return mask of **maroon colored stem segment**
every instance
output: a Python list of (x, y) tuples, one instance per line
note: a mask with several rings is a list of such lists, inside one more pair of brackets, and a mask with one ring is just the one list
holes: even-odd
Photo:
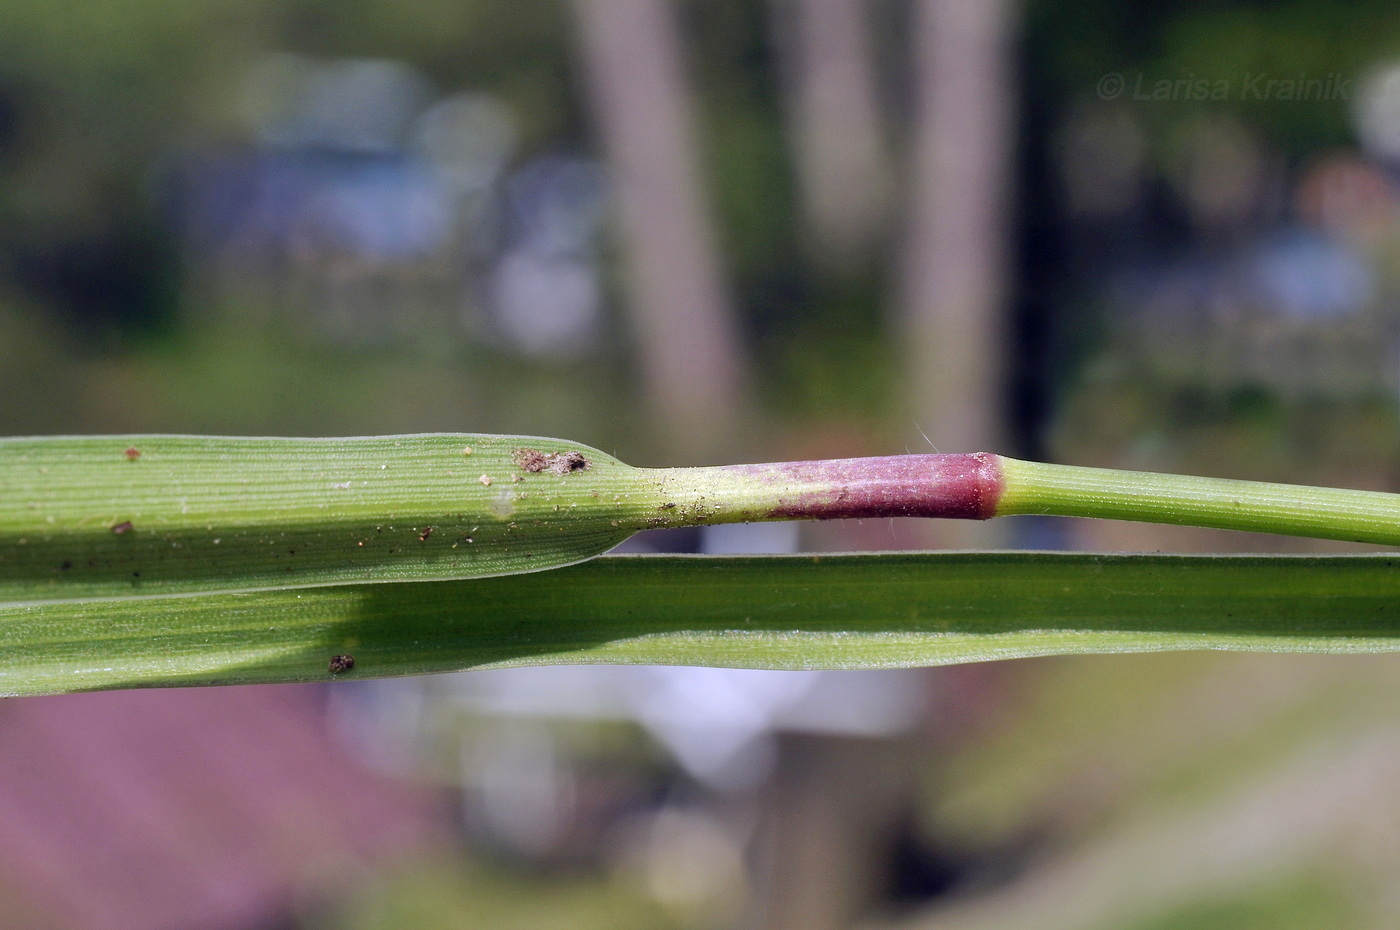
[(818, 519), (896, 517), (920, 517), (986, 519), (994, 516), (1005, 485), (999, 457), (990, 453), (905, 455), (817, 461), (729, 466), (722, 469), (774, 487), (777, 504), (765, 514), (771, 519)]

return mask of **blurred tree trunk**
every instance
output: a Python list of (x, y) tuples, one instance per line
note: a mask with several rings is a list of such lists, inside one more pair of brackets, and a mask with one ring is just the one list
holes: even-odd
[(668, 442), (668, 455), (690, 460), (715, 458), (748, 388), (746, 355), (723, 281), (702, 186), (691, 99), (685, 84), (681, 48), (673, 5), (667, 0), (574, 0), (581, 51), (598, 128), (609, 165), (619, 213), (633, 324), (646, 396)]
[(868, 19), (869, 0), (775, 0), (771, 7), (783, 73), (793, 152), (799, 185), (806, 243), (820, 263), (848, 270), (869, 257), (885, 224), (889, 195), (889, 169), (881, 127), (879, 100)]
[(843, 930), (869, 914), (887, 891), (894, 835), (907, 819), (917, 789), (921, 758), (919, 745), (911, 738), (859, 738), (825, 735), (784, 734), (780, 737), (777, 767), (761, 799), (754, 868), (757, 882), (755, 908), (741, 927), (769, 930)]
[[(1003, 393), (1007, 348), (1008, 213), (1016, 95), (1012, 59), (1017, 7), (1009, 0), (922, 0), (915, 6), (912, 35), (916, 73), (916, 107), (911, 145), (909, 185), (912, 193), (900, 284), (901, 326), (913, 418), (934, 445), (944, 452), (998, 450), (1004, 442)], [(946, 522), (936, 528), (943, 545), (966, 545), (992, 539), (977, 525)]]

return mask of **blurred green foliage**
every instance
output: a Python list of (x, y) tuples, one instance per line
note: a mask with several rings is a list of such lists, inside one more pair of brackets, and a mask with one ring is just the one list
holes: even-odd
[[(188, 327), (188, 301), (200, 299), (186, 287), (158, 196), (161, 173), (181, 151), (237, 140), (247, 132), (240, 113), (239, 81), (259, 55), (286, 49), (320, 56), (376, 56), (400, 59), (422, 68), (440, 87), (488, 90), (509, 103), (520, 119), (524, 153), (586, 144), (587, 125), (567, 5), (534, 0), (523, 5), (502, 0), (325, 3), (315, 1), (178, 4), (162, 0), (104, 0), (84, 5), (17, 0), (0, 6), (0, 300), (30, 312), (60, 310), (94, 291), (111, 306), (100, 319), (82, 319), (82, 330)], [(684, 5), (687, 64), (701, 101), (699, 138), (722, 232), (720, 239), (744, 314), (765, 360), (764, 397), (787, 414), (824, 417), (834, 408), (881, 417), (889, 406), (888, 366), (874, 360), (889, 349), (883, 311), (892, 261), (842, 272), (812, 264), (798, 244), (792, 160), (784, 126), (769, 9), (761, 2)], [(1156, 79), (1240, 80), (1248, 72), (1356, 76), (1371, 62), (1400, 49), (1400, 13), (1371, 0), (1342, 12), (1318, 2), (1126, 5), (1100, 1), (1068, 8), (1036, 2), (1026, 8), (1023, 44), (1025, 105), (1044, 127), (1094, 92), (1095, 81), (1109, 70)], [(1348, 140), (1348, 108), (1236, 99), (1211, 106), (1237, 115), (1294, 158)], [(893, 87), (904, 86), (908, 52), (897, 45), (909, 13), (902, 4), (874, 4), (882, 70)], [(1145, 109), (1154, 157), (1166, 157), (1179, 124), (1202, 109), (1188, 99)], [(894, 92), (882, 103), (902, 153), (909, 102)], [(1054, 215), (1025, 215), (1026, 228), (1055, 228)], [(1031, 160), (1047, 158), (1044, 138), (1027, 138)], [(853, 330), (874, 352), (849, 353), (846, 338)], [(1058, 210), (1054, 197), (1026, 202)], [(828, 388), (832, 370), (851, 373)]]
[(1314, 872), (1284, 879), (1257, 889), (1250, 889), (1239, 895), (1191, 902), (1138, 922), (1113, 925), (1112, 930), (1300, 930), (1328, 926), (1358, 926), (1364, 922), (1363, 916), (1347, 897), (1344, 890), (1324, 883)]
[[(1145, 86), (1162, 79), (1228, 80), (1237, 91), (1244, 76), (1264, 72), (1280, 78), (1336, 74), (1354, 78), (1367, 65), (1400, 52), (1400, 17), (1393, 5), (1367, 0), (1341, 8), (1314, 0), (1288, 0), (1279, 4), (1244, 0), (1204, 5), (1176, 1), (1137, 5), (1100, 0), (1078, 4), (1070, 11), (1061, 5), (1035, 0), (1027, 5), (1026, 42), (1030, 77), (1025, 86), (1032, 104), (1059, 106), (1093, 94), (1097, 80), (1107, 72), (1142, 75)], [(1347, 109), (1333, 106), (1297, 106), (1295, 101), (1244, 99), (1237, 93), (1222, 108), (1233, 109), (1295, 157), (1350, 140)], [(1161, 146), (1172, 123), (1202, 110), (1201, 102), (1182, 98), (1149, 111), (1165, 120), (1152, 128), (1162, 133), (1155, 141)]]
[(531, 874), (489, 865), (469, 865), (453, 858), (419, 863), (391, 873), (361, 890), (307, 916), (305, 930), (395, 930), (406, 927), (436, 930), (465, 927), (489, 927), (501, 930), (534, 930), (541, 927), (568, 927), (572, 930), (676, 930), (698, 924), (679, 919), (647, 894), (636, 878), (625, 873), (603, 883), (590, 875)]
[[(162, 203), (161, 178), (184, 152), (247, 142), (239, 85), (250, 67), (268, 52), (396, 58), (417, 65), (444, 90), (488, 90), (509, 103), (520, 121), (522, 155), (590, 145), (567, 4), (540, 0), (205, 0), (5, 0), (0, 6), (0, 425), (4, 433), (151, 431), (348, 434), (424, 430), (479, 430), (579, 437), (644, 464), (631, 372), (620, 354), (545, 366), (482, 347), (446, 350), (429, 338), (384, 352), (315, 345), (249, 319), (248, 304), (211, 307), (181, 264)], [(1050, 453), (1069, 461), (1380, 487), (1395, 480), (1400, 436), (1394, 397), (1286, 399), (1250, 384), (1225, 389), (1155, 380), (1129, 364), (1094, 364), (1111, 336), (1093, 318), (1102, 307), (1063, 251), (1064, 205), (1051, 168), (1054, 133), (1105, 73), (1240, 82), (1247, 73), (1355, 77), (1400, 51), (1400, 9), (1379, 0), (1132, 4), (1110, 0), (1066, 4), (1029, 0), (1021, 32), (1021, 238), (1024, 264), (1041, 263), (1040, 277), (1019, 280), (1018, 302), (1042, 300), (1061, 346), (1021, 346), (1020, 363), (1053, 353)], [(1137, 807), (1218, 800), (1327, 734), (1387, 725), (1396, 702), (1389, 661), (1171, 656), (1028, 663), (1012, 685), (1012, 706), (979, 743), (937, 772), (937, 794), (928, 806), (934, 835), (976, 851), (1050, 834), (1064, 847), (1114, 833)], [(770, 37), (770, 4), (683, 2), (687, 65), (700, 99), (698, 135), (728, 270), (763, 364), (762, 393), (785, 431), (801, 420), (858, 422), (872, 433), (900, 434), (887, 312), (894, 247), (849, 272), (816, 266), (799, 248), (795, 185)], [(567, 884), (454, 862), (430, 865), (345, 903), (330, 925), (355, 927), (487, 925), (667, 926), (654, 902), (595, 874)], [(1357, 891), (1293, 861), (1258, 887), (1169, 907), (1132, 928), (1357, 926)], [(1153, 171), (1163, 172), (1184, 125), (1204, 113), (1236, 117), (1294, 165), (1352, 139), (1349, 107), (1234, 98), (1209, 105), (1182, 99), (1139, 109)], [(908, 154), (908, 3), (874, 2), (880, 66), (891, 92), (882, 102), (900, 160)], [(1169, 201), (1158, 217), (1177, 245), (1188, 236)]]

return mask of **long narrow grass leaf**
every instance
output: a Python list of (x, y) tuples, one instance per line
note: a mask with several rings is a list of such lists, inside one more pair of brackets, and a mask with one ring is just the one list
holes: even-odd
[(0, 693), (15, 695), (111, 688), (324, 680), (403, 675), (486, 667), (571, 663), (648, 663), (796, 669), (918, 666), (1038, 655), (1200, 649), (1324, 652), (1400, 652), (1400, 576), (1393, 556), (1241, 557), (1024, 553), (926, 553), (890, 555), (762, 557), (607, 557), (557, 571), (464, 581), (352, 585), (192, 596), (44, 602), (0, 607)]

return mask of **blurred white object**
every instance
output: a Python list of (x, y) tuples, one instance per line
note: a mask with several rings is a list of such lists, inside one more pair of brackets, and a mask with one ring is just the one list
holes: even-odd
[(1389, 161), (1400, 160), (1400, 64), (1392, 62), (1378, 67), (1357, 82), (1353, 115), (1358, 135), (1366, 151)]

